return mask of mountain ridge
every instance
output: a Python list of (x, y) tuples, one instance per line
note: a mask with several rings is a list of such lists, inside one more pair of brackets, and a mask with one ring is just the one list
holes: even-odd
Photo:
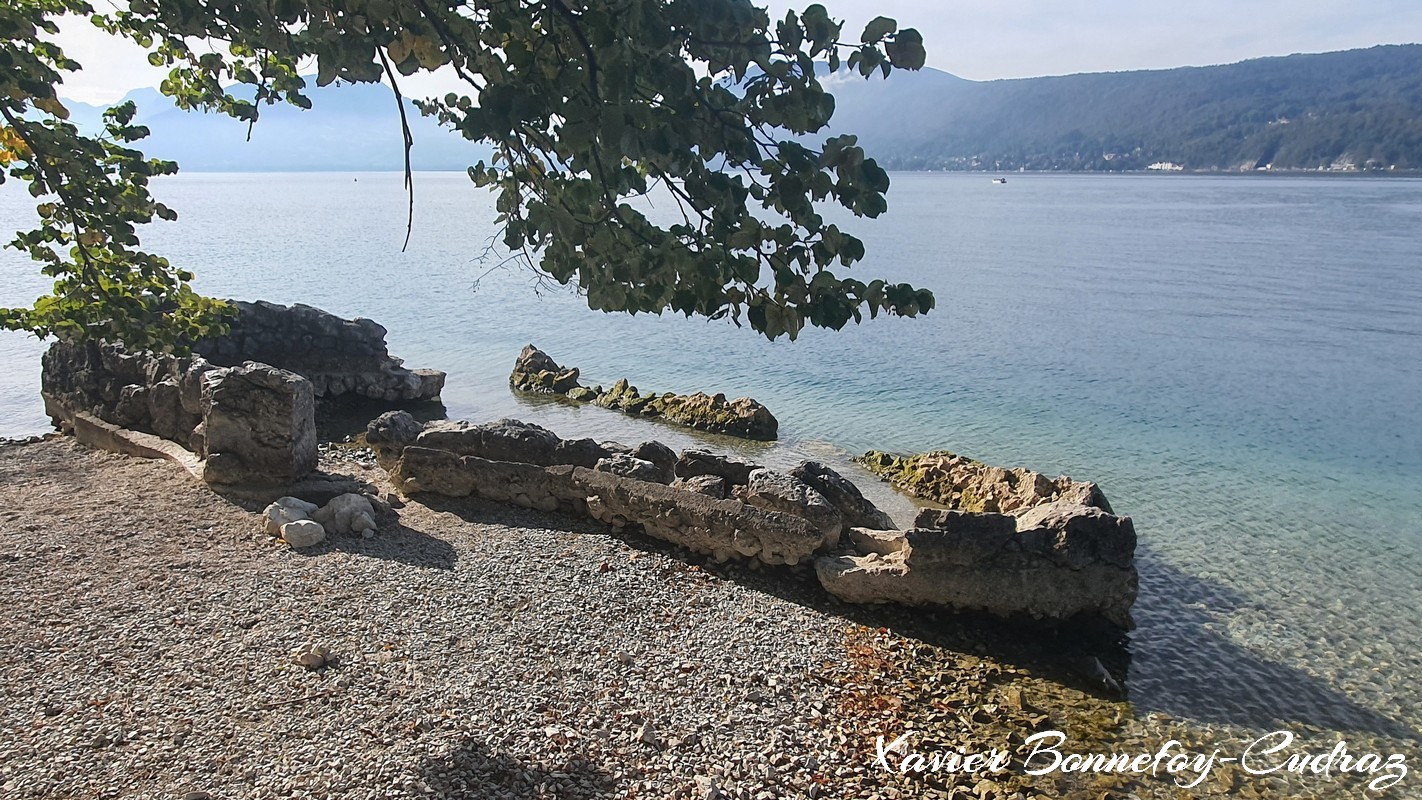
[(835, 130), (859, 133), (861, 142), (885, 167), (900, 169), (1003, 169), (1134, 170), (1169, 164), (1203, 172), (1271, 169), (1422, 169), (1422, 45), (1384, 45), (1368, 49), (1260, 58), (1227, 65), (975, 81), (926, 70), (894, 86), (897, 72), (887, 80), (835, 85), (837, 112), (832, 123)]
[[(843, 72), (822, 77), (837, 101), (830, 128), (809, 138), (817, 142), (837, 133), (853, 133), (882, 166), (894, 170), (1249, 171), (1271, 170), (1410, 171), (1422, 169), (1422, 44), (1249, 59), (1231, 64), (974, 81), (931, 68), (866, 79)], [(138, 120), (153, 132), (140, 146), (153, 156), (176, 160), (186, 171), (312, 171), (399, 170), (403, 164), (399, 116), (392, 91), (382, 84), (350, 84), (311, 89), (312, 111), (281, 105), (265, 106), (248, 143), (246, 123), (220, 116), (179, 111), (153, 88), (129, 93), (139, 106)], [(460, 170), (491, 155), (490, 147), (469, 142), (418, 113), (407, 100), (407, 113), (415, 140), (411, 163), (417, 170)], [(102, 107), (66, 101), (78, 125), (95, 128)]]
[[(118, 102), (134, 101), (137, 108), (135, 123), (149, 127), (150, 136), (136, 144), (148, 156), (176, 161), (184, 172), (375, 171), (403, 169), (403, 143), (399, 112), (393, 92), (384, 84), (348, 84), (317, 87), (313, 78), (306, 93), (314, 101), (311, 111), (284, 104), (260, 105), (260, 119), (250, 130), (247, 123), (224, 115), (177, 109), (170, 99), (151, 87), (133, 90)], [(461, 170), (491, 155), (491, 148), (467, 140), (428, 117), (424, 117), (407, 98), (405, 111), (415, 142), (411, 150), (412, 167), (417, 170)], [(87, 132), (98, 130), (104, 106), (64, 100), (74, 123)]]

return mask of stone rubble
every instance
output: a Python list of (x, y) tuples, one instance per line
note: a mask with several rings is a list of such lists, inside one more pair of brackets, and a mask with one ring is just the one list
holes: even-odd
[(319, 523), (310, 519), (303, 519), (286, 523), (280, 526), (280, 539), (291, 547), (300, 549), (314, 546), (326, 540), (326, 529)]
[(325, 541), (327, 534), (365, 536), (372, 536), (378, 527), (375, 507), (366, 495), (350, 492), (337, 495), (322, 506), (291, 496), (281, 497), (266, 507), (262, 514), (264, 531), (270, 536), (278, 537), (293, 548), (311, 547)]
[(333, 499), (323, 507), (312, 514), (311, 518), (325, 527), (329, 532), (340, 535), (360, 535), (376, 529), (375, 512), (369, 499), (362, 495), (348, 492)]
[(295, 497), (285, 496), (278, 499), (268, 506), (263, 513), (265, 532), (271, 536), (280, 536), (282, 525), (292, 522), (311, 519), (312, 514), (319, 510), (320, 506)]

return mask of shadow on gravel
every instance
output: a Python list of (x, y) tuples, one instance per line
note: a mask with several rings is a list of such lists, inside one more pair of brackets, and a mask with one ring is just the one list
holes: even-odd
[(375, 537), (368, 539), (356, 536), (330, 536), (321, 546), (304, 551), (313, 555), (324, 552), (339, 551), (372, 558), (393, 561), (416, 567), (443, 570), (453, 570), (457, 562), (457, 552), (451, 544), (428, 533), (399, 524), (391, 526), (383, 524)]
[(489, 525), (510, 526), (563, 532), (576, 534), (608, 536), (608, 526), (598, 522), (565, 514), (545, 512), (473, 497), (451, 497), (429, 493), (418, 495), (418, 502), (432, 511), (451, 514), (469, 523)]
[(524, 763), (514, 757), (493, 752), (486, 743), (473, 738), (467, 738), (451, 751), (428, 759), (421, 765), (421, 777), (435, 797), (476, 798), (491, 800), (537, 800), (553, 797), (563, 800), (578, 800), (611, 797), (616, 785), (611, 776), (594, 766), (586, 757), (575, 751), (564, 756), (565, 762), (554, 767)]
[(364, 557), (393, 561), (415, 567), (442, 570), (453, 570), (457, 562), (457, 551), (450, 543), (422, 531), (400, 524), (392, 524), (382, 521), (378, 534), (371, 538), (349, 535), (331, 535), (318, 545), (292, 551), (306, 557), (318, 557), (329, 552), (342, 552)]

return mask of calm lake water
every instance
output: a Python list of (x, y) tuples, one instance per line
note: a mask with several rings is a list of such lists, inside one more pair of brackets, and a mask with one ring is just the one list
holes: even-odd
[[(1392, 179), (1022, 175), (999, 187), (980, 175), (895, 174), (888, 215), (876, 223), (845, 223), (866, 240), (871, 257), (857, 272), (932, 288), (940, 308), (919, 320), (879, 320), (835, 334), (808, 330), (800, 341), (770, 343), (725, 323), (593, 313), (563, 289), (540, 287), (526, 270), (492, 269), (493, 201), (458, 174), (417, 175), (417, 219), (411, 246), (403, 254), (404, 201), (398, 174), (192, 175), (165, 180), (156, 193), (182, 216), (145, 234), (149, 246), (198, 272), (198, 289), (216, 296), (308, 303), (345, 316), (368, 316), (388, 327), (391, 351), (413, 366), (447, 370), (450, 415), (481, 419), (518, 415), (571, 435), (691, 442), (689, 434), (597, 409), (529, 402), (509, 394), (506, 378), (517, 351), (530, 341), (604, 385), (624, 375), (645, 391), (717, 390), (759, 398), (780, 417), (782, 443), (742, 446), (750, 455), (779, 464), (811, 454), (837, 460), (869, 448), (911, 451), (946, 448), (995, 463), (1096, 480), (1140, 532), (1142, 585), (1129, 686), (1137, 713), (1160, 712), (1204, 725), (1300, 725), (1413, 739), (1422, 728), (1422, 203), (1422, 180)], [(0, 437), (46, 430), (37, 396), (39, 344), (5, 333), (0, 336)], [(0, 304), (28, 302), (44, 287), (26, 260), (7, 250), (0, 257)], [(8, 186), (0, 196), (0, 220), (7, 231), (28, 223), (28, 197)]]

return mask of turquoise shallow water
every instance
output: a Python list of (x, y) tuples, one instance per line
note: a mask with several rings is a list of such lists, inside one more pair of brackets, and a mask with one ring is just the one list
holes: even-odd
[[(603, 411), (522, 400), (507, 392), (507, 373), (520, 346), (533, 342), (596, 383), (627, 376), (646, 391), (718, 390), (763, 400), (782, 420), (782, 443), (744, 446), (754, 456), (779, 464), (810, 453), (836, 460), (866, 449), (950, 449), (986, 460), (1099, 481), (1118, 511), (1134, 516), (1141, 539), (1142, 593), (1129, 682), (1135, 708), (1213, 724), (1265, 727), (1281, 723), (1409, 737), (1422, 727), (1422, 632), (1422, 246), (1422, 180), (1022, 175), (1000, 187), (977, 175), (895, 174), (889, 215), (874, 224), (850, 223), (872, 254), (860, 271), (932, 288), (941, 307), (921, 320), (877, 321), (836, 334), (810, 330), (798, 343), (770, 343), (729, 325), (673, 318), (609, 316), (586, 310), (578, 298), (485, 256), (494, 233), (492, 201), (455, 173), (417, 175), (417, 220), (411, 247), (403, 253), (404, 202), (398, 174), (198, 175), (165, 180), (157, 194), (183, 217), (148, 234), (150, 245), (199, 274), (198, 288), (212, 295), (309, 303), (346, 316), (368, 316), (388, 327), (391, 350), (410, 364), (447, 370), (450, 414), (480, 419), (511, 415), (539, 421), (563, 434), (689, 443), (688, 434)], [(41, 432), (46, 424), (36, 397), (39, 345), (18, 335), (0, 335), (0, 437)], [(27, 302), (44, 287), (26, 261), (7, 250), (0, 257), (0, 303)], [(3, 228), (24, 224), (28, 198), (8, 187), (0, 196)]]

